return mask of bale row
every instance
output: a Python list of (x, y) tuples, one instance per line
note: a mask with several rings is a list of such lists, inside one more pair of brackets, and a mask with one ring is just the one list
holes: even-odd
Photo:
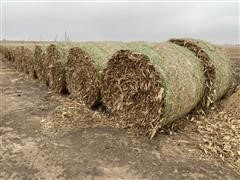
[(19, 48), (20, 44), (18, 43), (1, 43), (0, 48), (0, 52), (4, 57), (5, 58), (11, 61), (15, 61), (14, 52), (16, 48)]
[(34, 56), (33, 58), (35, 48), (34, 44), (27, 44), (29, 43), (23, 44), (13, 43), (9, 43), (7, 44), (3, 44), (0, 48), (1, 53), (4, 54), (5, 58), (10, 59), (8, 60), (14, 61), (17, 69), (18, 70), (27, 74), (34, 78), (35, 77), (34, 72)]
[(9, 60), (12, 60), (13, 59), (11, 55), (10, 46), (5, 44), (1, 44), (0, 47), (0, 52), (4, 57), (5, 58)]
[(68, 44), (61, 43), (48, 45), (44, 44), (33, 45), (11, 46), (6, 49), (0, 48), (10, 58), (15, 61), (19, 70), (38, 78), (46, 83), (53, 92), (58, 93), (69, 93), (71, 98), (84, 103), (90, 108), (102, 103), (106, 106), (108, 112), (116, 117), (117, 121), (116, 123), (125, 128), (129, 128), (138, 134), (143, 134), (153, 137), (158, 129), (170, 123), (188, 113), (198, 106), (207, 107), (224, 95), (231, 84), (231, 71), (228, 61), (220, 51), (211, 45), (205, 42), (193, 40), (181, 40), (173, 39), (169, 42), (163, 43), (157, 43), (135, 42), (130, 43), (112, 42), (92, 42)]

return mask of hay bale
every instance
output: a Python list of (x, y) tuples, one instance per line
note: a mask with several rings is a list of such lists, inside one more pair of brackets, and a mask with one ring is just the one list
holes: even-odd
[(14, 60), (16, 67), (17, 70), (21, 72), (24, 71), (22, 65), (23, 54), (22, 50), (23, 52), (23, 47), (21, 46), (17, 46), (11, 51), (13, 52)]
[(9, 57), (10, 59), (9, 60), (13, 62), (15, 61), (14, 53), (14, 49), (16, 49), (17, 45), (13, 44), (15, 45), (11, 44), (8, 48), (9, 53)]
[(66, 80), (67, 88), (72, 98), (76, 99), (78, 101), (82, 101), (86, 104), (91, 107), (94, 104), (98, 97), (97, 84), (97, 71), (93, 60), (92, 60), (90, 55), (79, 47), (74, 47), (69, 50), (68, 60), (67, 64), (66, 75)]
[(29, 74), (28, 67), (27, 69), (29, 62), (30, 64), (29, 59), (30, 58), (26, 58), (26, 54), (25, 56), (26, 51), (25, 47), (23, 46), (24, 45), (20, 46), (20, 53), (21, 61), (20, 59), (21, 64), (18, 66), (22, 67), (19, 69), (21, 69), (23, 73), (28, 74)]
[(220, 49), (213, 45), (204, 41), (192, 39), (170, 39), (169, 41), (178, 45), (185, 47), (194, 53), (199, 59), (204, 69), (205, 82), (204, 95), (199, 105), (203, 108), (207, 108), (208, 107), (223, 96), (227, 91), (231, 85), (233, 81), (233, 75), (229, 59), (225, 56), (224, 52), (220, 50)]
[(29, 74), (28, 68), (26, 67), (28, 67), (28, 63), (30, 63), (28, 58), (26, 58), (26, 48), (25, 50), (24, 45), (19, 45), (21, 46), (15, 46), (17, 47), (13, 49), (13, 53), (15, 58), (16, 67), (18, 71), (28, 74)]
[(20, 44), (17, 43), (2, 43), (0, 46), (0, 53), (3, 54), (4, 58), (5, 58), (11, 61), (14, 61), (14, 56), (13, 52), (15, 48)]
[(46, 76), (45, 75), (45, 79), (49, 87), (53, 92), (58, 93), (67, 93), (65, 77), (65, 68), (67, 61), (67, 57), (68, 49), (67, 45), (58, 43), (60, 44), (51, 44), (47, 47), (46, 52), (46, 58), (43, 64), (43, 69)]
[(2, 47), (0, 47), (2, 53), (4, 47), (5, 58), (7, 58), (10, 60), (15, 62), (17, 70), (20, 71), (25, 72), (23, 73), (30, 74), (33, 78), (34, 70), (34, 62), (33, 52), (34, 48), (33, 44), (27, 43), (7, 43)]
[(23, 71), (27, 74), (32, 78), (36, 78), (35, 61), (34, 53), (35, 49), (35, 45), (33, 44), (27, 44), (21, 47), (22, 59), (22, 65)]
[(38, 79), (45, 82), (47, 81), (46, 78), (46, 74), (44, 70), (44, 63), (46, 63), (46, 50), (47, 46), (42, 44), (40, 44), (35, 46), (34, 54), (35, 64), (36, 75)]
[(84, 43), (79, 43), (74, 45), (69, 51), (68, 60), (66, 68), (66, 82), (68, 90), (72, 98), (85, 103), (87, 107), (92, 107), (100, 103), (101, 96), (99, 86), (99, 80), (101, 76), (101, 71), (105, 66), (108, 59), (115, 51), (125, 47), (126, 44), (119, 42), (88, 42)]
[(1, 43), (0, 48), (0, 52), (4, 57), (5, 58), (9, 60), (11, 60), (11, 57), (8, 45), (5, 43)]
[(178, 118), (190, 112), (199, 102), (203, 95), (204, 78), (202, 66), (194, 54), (186, 49), (177, 45), (170, 43), (157, 44), (153, 45), (139, 42), (140, 43), (129, 43), (129, 50), (121, 50), (116, 52), (109, 60), (106, 66), (103, 70), (101, 84), (101, 88), (102, 100), (110, 112), (119, 117), (117, 122), (119, 126), (129, 128), (134, 132), (138, 134), (148, 135), (152, 138), (158, 130), (160, 128), (172, 122)]

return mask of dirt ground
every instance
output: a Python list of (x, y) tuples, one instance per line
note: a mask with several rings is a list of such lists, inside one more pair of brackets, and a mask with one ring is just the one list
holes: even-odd
[[(171, 134), (160, 134), (151, 141), (146, 137), (135, 137), (129, 134), (124, 130), (109, 127), (104, 124), (104, 117), (97, 112), (93, 112), (89, 115), (90, 110), (79, 104), (73, 104), (73, 106), (78, 107), (78, 119), (68, 113), (69, 102), (67, 97), (60, 97), (52, 95), (44, 86), (36, 80), (29, 79), (24, 75), (15, 71), (11, 64), (5, 60), (0, 60), (0, 88), (1, 94), (0, 98), (1, 102), (0, 139), (0, 179), (7, 179), (114, 179), (204, 179), (240, 179), (240, 175), (234, 170), (234, 168), (212, 156), (203, 152), (198, 145), (192, 142), (191, 134), (179, 132)], [(56, 122), (50, 120), (54, 115)], [(59, 111), (64, 113), (55, 113)]]

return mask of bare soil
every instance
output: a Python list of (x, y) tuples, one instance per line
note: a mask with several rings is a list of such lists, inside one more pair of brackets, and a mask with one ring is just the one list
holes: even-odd
[[(44, 85), (35, 80), (29, 79), (24, 75), (15, 71), (11, 64), (5, 60), (0, 60), (0, 88), (1, 94), (0, 98), (1, 102), (0, 131), (0, 178), (5, 179), (115, 179), (225, 179), (240, 179), (240, 175), (231, 167), (227, 164), (205, 153), (198, 147), (198, 143), (193, 143), (191, 139), (186, 133), (160, 134), (154, 139), (150, 141), (147, 137), (133, 137), (124, 130), (109, 127), (104, 125), (104, 121), (99, 119), (105, 118), (96, 112), (87, 111), (84, 106), (79, 105), (78, 112), (78, 119), (66, 113), (59, 114), (66, 119), (69, 126), (61, 126), (61, 118), (55, 114), (55, 111), (65, 107), (66, 102), (69, 103), (67, 97), (58, 97), (50, 93)], [(48, 121), (49, 117), (58, 117), (59, 121), (54, 122)], [(192, 126), (190, 124), (187, 129), (190, 131)]]

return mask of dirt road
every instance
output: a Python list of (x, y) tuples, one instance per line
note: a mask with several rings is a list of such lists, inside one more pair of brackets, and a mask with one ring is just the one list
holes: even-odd
[(151, 141), (144, 137), (138, 138), (131, 137), (123, 130), (108, 128), (90, 128), (80, 129), (68, 132), (60, 136), (50, 136), (42, 132), (40, 123), (41, 119), (47, 116), (59, 103), (56, 99), (52, 98), (45, 87), (36, 81), (28, 79), (14, 70), (9, 63), (1, 60), (0, 78), (1, 104), (0, 109), (1, 113), (0, 128), (0, 178), (5, 180), (10, 179), (114, 179), (200, 179), (240, 179), (240, 175), (225, 165), (211, 159), (207, 160), (202, 157), (201, 152), (193, 148), (186, 146), (186, 142), (180, 138), (176, 140), (166, 135), (160, 136)]

